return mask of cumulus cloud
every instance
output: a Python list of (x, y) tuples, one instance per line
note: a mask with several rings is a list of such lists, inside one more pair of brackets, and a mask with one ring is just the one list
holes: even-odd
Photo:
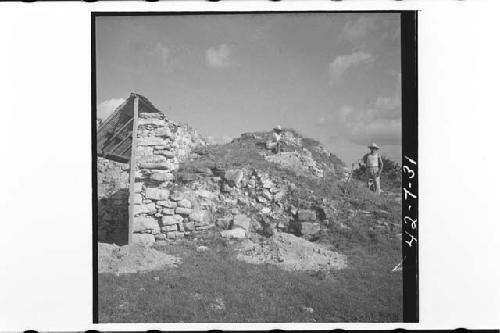
[(378, 96), (375, 105), (380, 108), (387, 109), (393, 109), (401, 106), (400, 98), (399, 98), (395, 96), (385, 97), (387, 96)]
[(401, 119), (377, 119), (369, 122), (359, 123), (353, 125), (350, 129), (350, 140), (355, 143), (360, 144), (366, 144), (370, 142), (376, 142), (382, 145), (401, 145)]
[(371, 53), (361, 52), (355, 52), (349, 55), (345, 55), (337, 56), (329, 65), (329, 71), (332, 82), (335, 82), (342, 78), (343, 74), (352, 67), (360, 64), (364, 64), (372, 62), (374, 58)]
[(100, 119), (104, 120), (119, 106), (126, 101), (122, 98), (111, 98), (113, 99), (109, 99), (102, 102), (97, 105), (97, 118)]
[(234, 63), (231, 57), (233, 51), (231, 47), (226, 44), (222, 44), (216, 47), (212, 47), (206, 50), (205, 55), (206, 62), (209, 67), (218, 68), (224, 68), (231, 67)]
[(171, 49), (167, 46), (160, 42), (153, 47), (149, 50), (148, 55), (157, 59), (158, 59), (159, 62), (165, 69), (170, 70), (172, 69), (174, 65), (174, 61), (173, 61)]
[(347, 139), (349, 142), (363, 146), (373, 141), (383, 145), (401, 145), (401, 112), (399, 107), (391, 109), (378, 108), (374, 106), (367, 108), (357, 108), (351, 105), (344, 105), (333, 113), (321, 116), (317, 119), (316, 126), (321, 127), (328, 128), (339, 137)]
[(358, 44), (363, 41), (370, 31), (372, 31), (376, 28), (377, 24), (378, 17), (373, 14), (358, 16), (356, 19), (347, 21), (343, 28), (341, 32), (341, 38), (349, 41), (352, 43), (356, 43)]

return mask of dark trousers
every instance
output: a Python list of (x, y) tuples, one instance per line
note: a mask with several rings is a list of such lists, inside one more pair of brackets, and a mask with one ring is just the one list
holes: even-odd
[(280, 153), (281, 149), (281, 144), (279, 140), (277, 143), (276, 141), (276, 154)]

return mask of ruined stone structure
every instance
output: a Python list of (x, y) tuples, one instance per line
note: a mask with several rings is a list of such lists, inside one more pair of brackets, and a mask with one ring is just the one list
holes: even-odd
[(188, 126), (167, 119), (166, 115), (156, 108), (143, 96), (132, 93), (127, 100), (114, 111), (98, 129), (97, 137), (98, 207), (98, 241), (121, 244), (130, 243), (139, 243), (149, 245), (160, 239), (181, 237), (205, 226), (209, 223), (203, 210), (193, 210), (191, 202), (171, 189), (174, 184), (174, 173), (180, 162), (187, 157), (194, 147), (206, 144), (199, 134)]

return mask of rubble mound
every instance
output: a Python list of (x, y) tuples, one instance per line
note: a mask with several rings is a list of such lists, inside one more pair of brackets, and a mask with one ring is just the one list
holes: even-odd
[(280, 166), (291, 169), (298, 173), (307, 174), (311, 174), (317, 177), (323, 177), (323, 170), (318, 167), (314, 159), (311, 154), (308, 150), (304, 148), (302, 154), (296, 151), (288, 152), (282, 152), (278, 154), (274, 155), (269, 155), (265, 156), (265, 159), (270, 162), (279, 164)]
[(119, 246), (114, 244), (98, 243), (98, 273), (114, 273), (118, 274), (127, 273), (136, 273), (139, 271), (147, 271), (160, 269), (166, 266), (173, 266), (180, 263), (180, 258), (169, 255), (148, 247), (136, 245), (134, 246)]
[(237, 256), (238, 259), (249, 263), (260, 264), (268, 263), (276, 265), (284, 270), (293, 271), (314, 271), (335, 269), (338, 270), (346, 268), (347, 264), (346, 256), (329, 250), (325, 246), (297, 237), (292, 234), (278, 232), (268, 239), (259, 244), (246, 240), (242, 243)]

